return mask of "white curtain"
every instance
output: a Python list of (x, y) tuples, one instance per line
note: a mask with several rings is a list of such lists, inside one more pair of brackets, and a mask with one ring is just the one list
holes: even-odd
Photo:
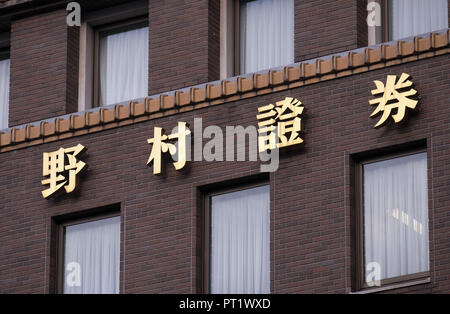
[(448, 28), (448, 0), (390, 0), (390, 21), (389, 25), (390, 31), (390, 40), (396, 40), (437, 30)]
[(294, 0), (258, 0), (254, 1), (241, 1), (240, 10), (240, 68), (241, 74), (255, 72), (274, 67), (290, 64), (294, 62)]
[(427, 170), (427, 161), (426, 152), (369, 164), (364, 166), (364, 204), (365, 262), (366, 266), (370, 263), (379, 263), (381, 274), (381, 279), (390, 278), (404, 275), (429, 271), (428, 213)]
[(148, 95), (148, 27), (142, 28), (106, 36), (101, 38), (100, 43), (100, 105), (109, 105), (146, 96)]
[(270, 206), (269, 185), (211, 197), (211, 239), (210, 272), (210, 287), (211, 293), (252, 293), (270, 293)]
[(9, 101), (9, 91), (10, 69), (10, 62), (9, 58), (4, 60), (0, 60), (0, 130), (8, 127), (8, 123)]
[(86, 294), (109, 293), (107, 294), (119, 293), (119, 276), (120, 254), (120, 216), (86, 223), (79, 224), (66, 227), (65, 232), (65, 248), (64, 264), (65, 268), (64, 277), (64, 293), (69, 294)]

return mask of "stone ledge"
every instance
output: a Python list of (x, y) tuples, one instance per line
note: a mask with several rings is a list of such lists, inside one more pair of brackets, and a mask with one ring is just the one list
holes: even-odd
[(148, 97), (141, 101), (132, 101), (128, 103), (96, 108), (88, 112), (76, 113), (44, 121), (40, 121), (9, 129), (0, 132), (0, 153), (89, 133), (98, 132), (102, 130), (140, 122), (206, 107), (298, 87), (396, 65), (450, 53), (449, 42), (450, 30), (440, 33), (432, 33), (423, 37), (415, 37), (411, 40), (406, 42), (400, 40), (392, 44), (383, 44), (377, 47), (370, 47), (324, 57), (299, 63), (279, 69), (273, 69), (263, 73), (248, 74), (232, 78)]

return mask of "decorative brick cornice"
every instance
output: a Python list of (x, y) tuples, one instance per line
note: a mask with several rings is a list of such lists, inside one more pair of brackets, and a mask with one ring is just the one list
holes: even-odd
[(449, 43), (450, 29), (442, 33), (432, 33), (424, 37), (416, 37), (410, 41), (398, 41), (392, 44), (384, 44), (377, 47), (365, 48), (294, 64), (280, 69), (270, 70), (264, 73), (257, 73), (205, 84), (184, 89), (148, 97), (141, 101), (131, 101), (130, 103), (98, 108), (85, 112), (68, 115), (13, 128), (0, 132), (0, 153), (25, 147), (49, 142), (131, 124), (206, 107), (271, 93), (338, 78), (450, 53)]

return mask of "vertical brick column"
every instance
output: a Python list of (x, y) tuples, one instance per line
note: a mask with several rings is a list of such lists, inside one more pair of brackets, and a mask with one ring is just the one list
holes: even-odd
[(344, 0), (340, 1), (326, 0), (315, 0), (307, 1), (295, 0), (295, 61), (297, 62), (339, 52), (359, 48), (367, 45), (367, 25), (366, 21), (367, 13), (366, 11), (367, 1), (363, 0)]
[(175, 0), (171, 1), (153, 0), (149, 2), (149, 95), (219, 79), (220, 35), (220, 0)]
[(66, 11), (63, 9), (11, 21), (11, 41), (10, 104), (9, 125), (14, 126), (77, 111), (78, 76), (79, 27), (68, 27), (66, 23)]
[(209, 0), (208, 3), (208, 81), (212, 81), (220, 79), (220, 0)]
[(358, 1), (356, 1), (357, 3), (356, 12), (356, 16), (357, 38), (357, 46), (356, 48), (368, 46), (368, 27), (367, 20), (368, 14), (367, 7), (368, 1), (366, 0), (360, 1), (362, 0)]

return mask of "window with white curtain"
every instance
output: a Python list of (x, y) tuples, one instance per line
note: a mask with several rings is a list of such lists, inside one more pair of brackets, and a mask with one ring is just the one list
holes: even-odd
[(239, 48), (240, 52), (239, 66), (241, 74), (255, 72), (266, 69), (294, 63), (294, 0), (259, 0), (247, 1), (241, 0), (239, 7)]
[(120, 32), (106, 32), (100, 33), (99, 48), (99, 70), (99, 97), (98, 101), (100, 105), (109, 105), (148, 96), (148, 26)]
[(448, 0), (388, 0), (389, 22), (389, 40), (396, 40), (434, 31), (448, 28)]
[(270, 293), (270, 199), (269, 186), (266, 185), (228, 193), (211, 196), (210, 203), (210, 241), (209, 284), (211, 293), (242, 293), (246, 294), (253, 293)]
[(114, 294), (119, 293), (120, 239), (120, 217), (112, 217), (99, 220), (64, 226), (64, 249), (63, 292), (66, 294)]
[(0, 130), (8, 127), (9, 100), (10, 70), (10, 59), (0, 59)]
[[(427, 153), (423, 152), (381, 161), (363, 164), (363, 210), (364, 230), (363, 234), (364, 254), (364, 266), (367, 274), (379, 266), (380, 276), (379, 280), (429, 272), (428, 202), (427, 175)], [(366, 275), (363, 280), (367, 282)]]

